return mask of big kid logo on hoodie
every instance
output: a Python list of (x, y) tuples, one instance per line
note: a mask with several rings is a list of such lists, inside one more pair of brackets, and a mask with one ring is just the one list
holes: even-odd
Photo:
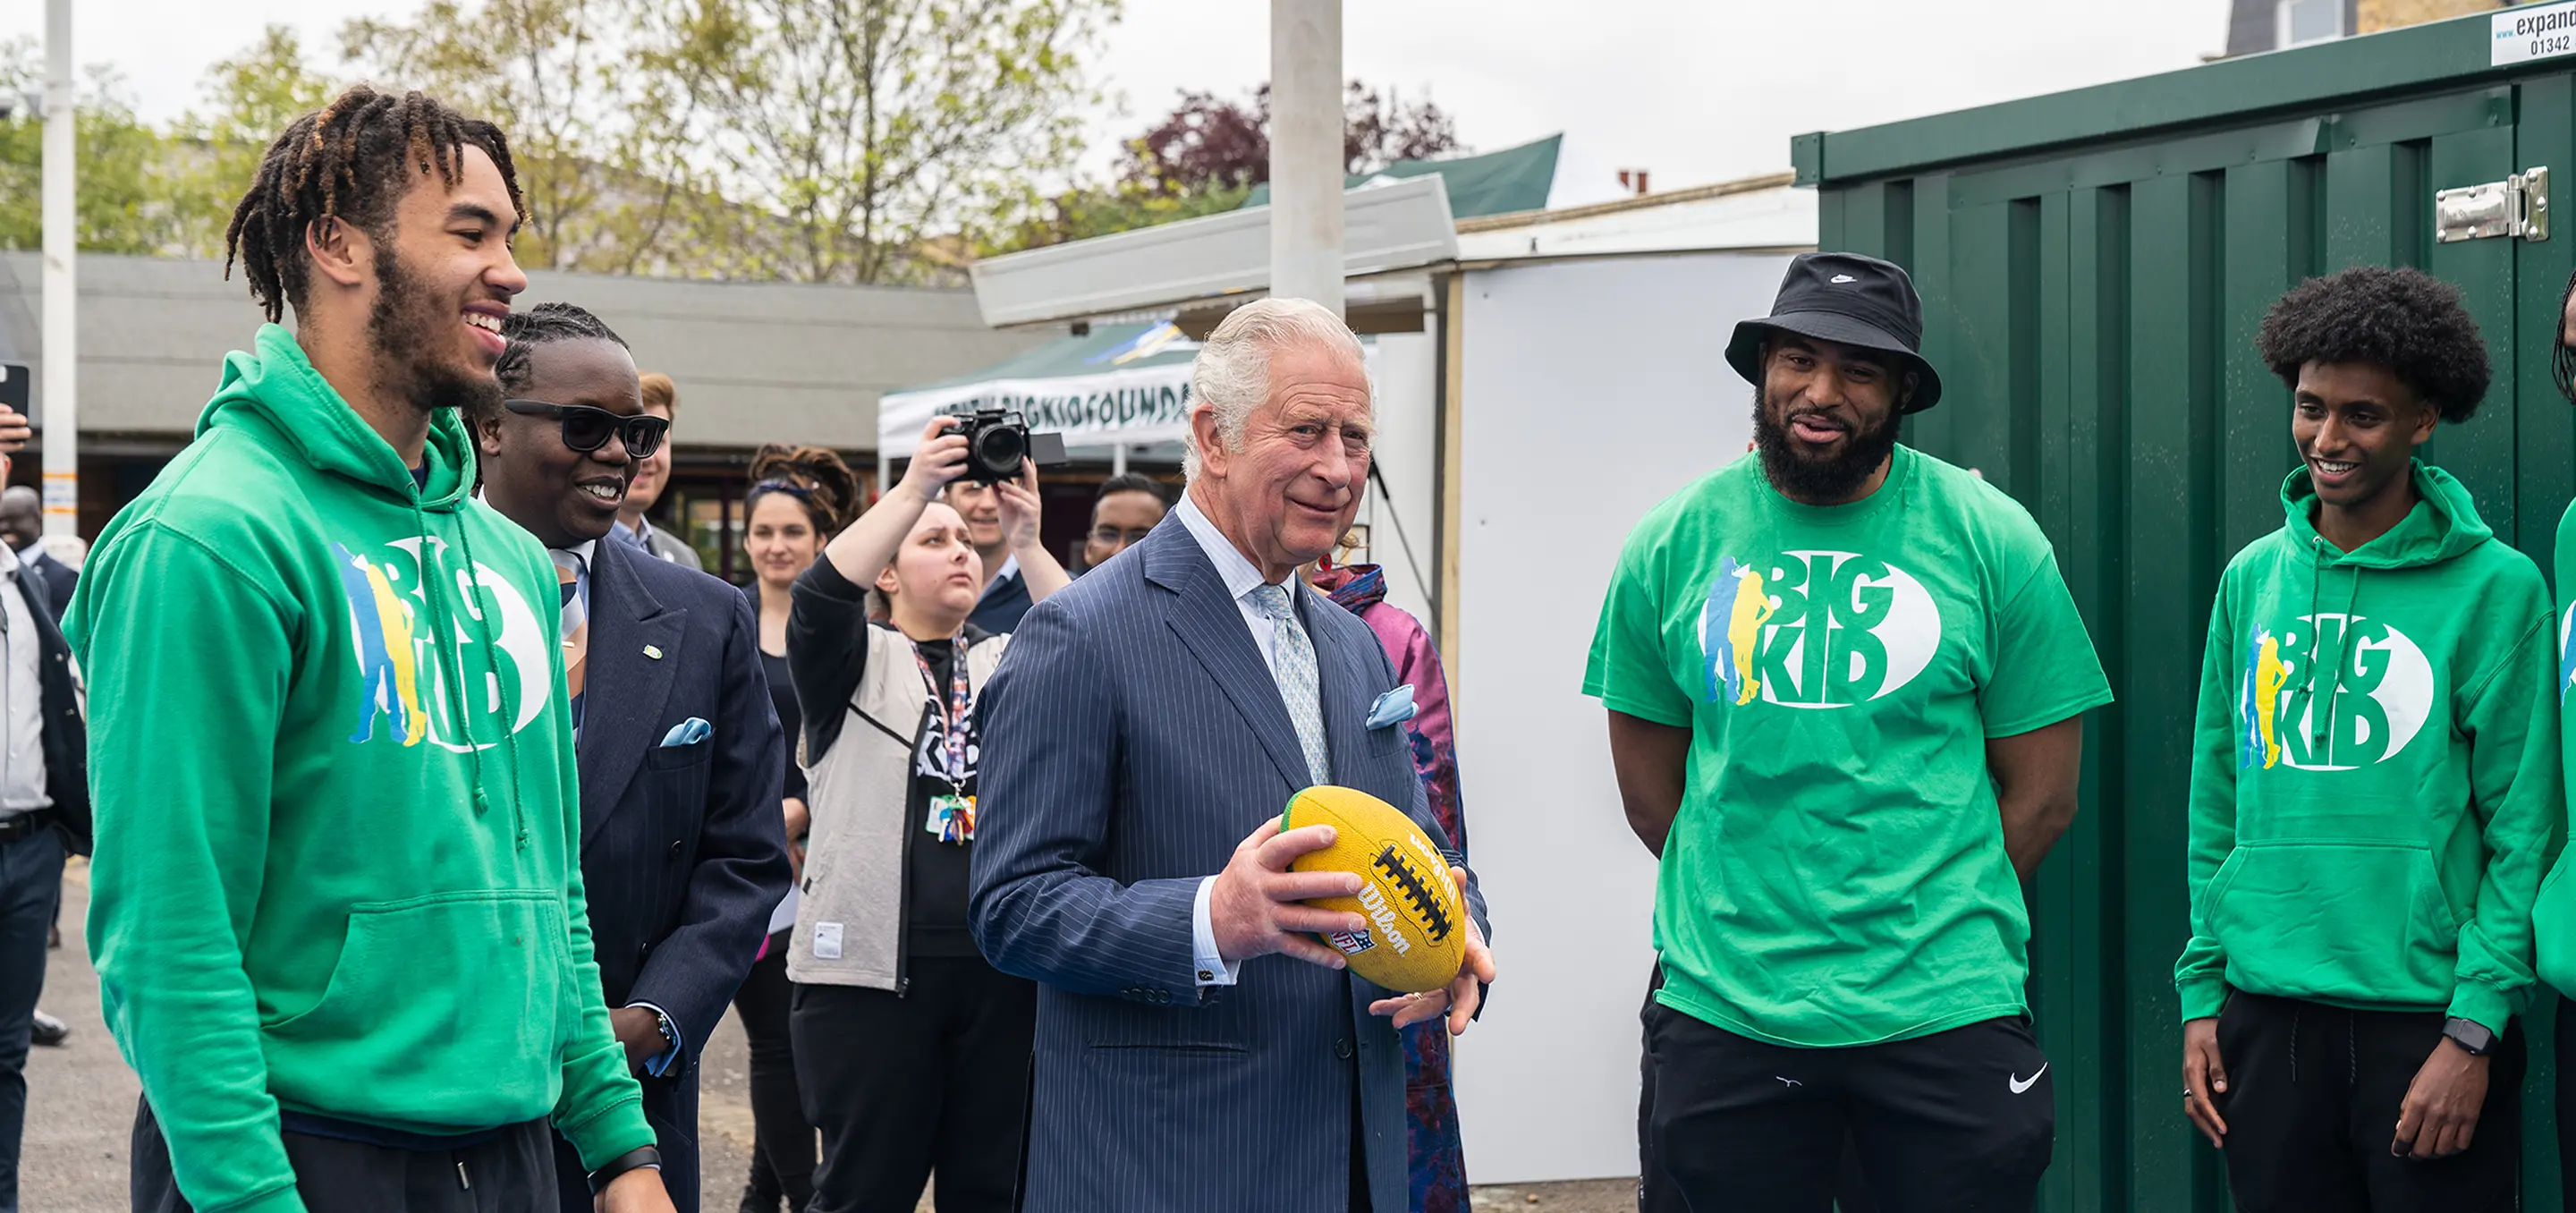
[(1814, 709), (1847, 707), (1884, 697), (1908, 685), (1929, 666), (1943, 639), (1938, 607), (1921, 581), (1892, 564), (1848, 551), (1788, 551), (1772, 561), (1749, 564), (1724, 556), (1702, 614), (1706, 701), (1737, 707), (1760, 699), (1780, 706)]
[(2238, 694), (2240, 769), (2288, 767), (2311, 771), (2349, 771), (2384, 761), (2402, 751), (2421, 730), (2431, 711), (2435, 683), (2429, 661), (2419, 646), (2398, 629), (2362, 616), (2322, 613), (2298, 618), (2282, 629), (2256, 628), (2250, 635)]
[[(456, 753), (493, 746), (497, 741), (466, 742), (465, 712), (499, 713), (505, 703), (517, 706), (507, 732), (515, 733), (532, 723), (545, 707), (553, 684), (543, 630), (525, 598), (499, 574), (477, 561), (470, 586), (463, 571), (458, 571), (440, 610), (431, 608), (419, 553), (422, 537), (389, 542), (370, 556), (335, 542), (332, 547), (350, 609), (360, 685), (350, 742), (364, 744), (386, 736), (409, 748), (427, 741)], [(460, 697), (448, 684), (450, 666), (478, 672), (488, 664), (494, 672), (489, 683), (469, 672), (464, 677), (469, 686), (483, 685), (485, 695)], [(434, 620), (449, 619), (456, 632), (450, 658), (432, 647)], [(466, 661), (465, 648), (487, 640), (507, 661)], [(434, 538), (443, 564), (452, 558), (445, 542)], [(503, 697), (500, 678), (513, 678), (513, 694)], [(491, 730), (475, 730), (474, 737), (491, 737)]]

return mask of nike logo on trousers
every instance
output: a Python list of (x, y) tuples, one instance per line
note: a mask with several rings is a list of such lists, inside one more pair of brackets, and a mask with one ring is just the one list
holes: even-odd
[(2016, 1095), (2024, 1093), (2045, 1074), (2049, 1064), (2045, 1063), (2027, 1080), (2022, 1079), (2015, 1075), (2008, 1075), (2008, 1086), (2011, 1092)]

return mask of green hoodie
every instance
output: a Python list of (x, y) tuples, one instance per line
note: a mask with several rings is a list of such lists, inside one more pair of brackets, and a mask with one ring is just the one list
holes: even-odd
[[(2561, 774), (2565, 787), (2576, 788), (2566, 765), (2576, 759), (2576, 713), (2567, 712), (2565, 700), (2571, 685), (2576, 685), (2576, 644), (2571, 644), (2571, 625), (2576, 625), (2576, 505), (2569, 506), (2557, 530), (2555, 550), (2558, 662), (2552, 696), (2561, 742)], [(2534, 911), (2536, 967), (2539, 978), (2560, 991), (2576, 991), (2576, 882), (2567, 878), (2571, 862), (2576, 862), (2576, 852), (2561, 852), (2541, 891)], [(2564, 829), (2553, 841), (2563, 845)]]
[(394, 452), (316, 372), (286, 329), (265, 325), (252, 353), (232, 353), (192, 444), (98, 538), (66, 626), (88, 675), (97, 839), (88, 930), (107, 1020), (166, 1134), (179, 1190), (202, 1213), (302, 1211), (280, 1135), (282, 1111), (436, 1136), (463, 1134), (550, 1116), (592, 1167), (654, 1140), (601, 999), (577, 862), (578, 792), (556, 632), (560, 601), (551, 560), (528, 534), (468, 496), (475, 472), (467, 429), (452, 411), (432, 418), (423, 488)]
[(2533, 561), (2491, 536), (2465, 490), (2446, 472), (2416, 462), (2417, 506), (2389, 532), (2351, 553), (2340, 552), (2313, 528), (2314, 495), (2304, 468), (2284, 482), (2285, 527), (2240, 551), (2222, 577), (2206, 649), (2190, 794), (2191, 939), (2175, 969), (2185, 1020), (2218, 1015), (2230, 988), (2362, 1009), (2443, 1010), (2501, 1033), (2533, 982), (2532, 904), (2562, 807), (2551, 695), (2555, 671), (2548, 592)]

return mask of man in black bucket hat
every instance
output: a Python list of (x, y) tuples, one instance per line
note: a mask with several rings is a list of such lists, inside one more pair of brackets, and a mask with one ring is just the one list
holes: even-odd
[(1655, 1088), (1647, 1151), (1693, 1209), (1826, 1210), (1847, 1136), (1881, 1205), (1891, 1210), (2028, 1209), (2052, 1153), (2052, 1074), (2031, 1033), (2026, 999), (2028, 919), (2020, 888), (2074, 816), (2083, 712), (2110, 701), (2108, 685), (2043, 534), (2022, 507), (1974, 475), (1898, 444), (1900, 418), (1941, 400), (1939, 373), (1921, 355), (1921, 303), (1901, 268), (1866, 256), (1817, 252), (1793, 260), (1771, 315), (1737, 326), (1727, 361), (1755, 387), (1755, 448), (1660, 504), (1632, 533), (1608, 587), (1584, 686), (1607, 707), (1613, 762), (1630, 825), (1661, 859), (1655, 920), (1665, 982), (1645, 1017)]

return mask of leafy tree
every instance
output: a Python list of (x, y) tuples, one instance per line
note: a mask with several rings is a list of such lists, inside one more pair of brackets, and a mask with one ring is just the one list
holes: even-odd
[[(1255, 90), (1249, 102), (1222, 100), (1207, 92), (1185, 91), (1178, 107), (1129, 145), (1120, 171), (1123, 182), (1167, 192), (1191, 192), (1214, 186), (1244, 187), (1269, 181), (1270, 88), (1266, 84)], [(1428, 99), (1405, 105), (1392, 87), (1384, 92), (1353, 79), (1345, 90), (1345, 171), (1360, 175), (1402, 160), (1418, 160), (1460, 150), (1452, 118)]]
[(205, 108), (187, 112), (173, 124), (166, 168), (176, 186), (173, 205), (183, 247), (192, 255), (211, 258), (223, 257), (224, 237), (234, 207), (253, 179), (268, 146), (296, 119), (326, 104), (337, 88), (333, 81), (307, 68), (298, 37), (290, 26), (270, 25), (255, 43), (211, 66), (203, 85)]
[(933, 281), (953, 277), (955, 236), (1004, 228), (1043, 205), (1034, 183), (1067, 171), (1080, 150), (1077, 108), (1093, 98), (1084, 77), (1087, 57), (1120, 11), (1119, 0), (680, 0), (660, 27), (646, 61), (677, 78), (698, 108), (692, 128), (723, 192), (781, 220), (741, 234), (753, 256), (752, 272), (804, 281), (877, 283)]
[[(159, 171), (166, 145), (160, 135), (137, 120), (112, 68), (92, 66), (82, 91), (74, 129), (79, 169), (75, 204), (77, 245), (82, 251), (145, 254), (173, 251), (179, 230), (165, 179)], [(42, 118), (22, 99), (42, 95), (44, 72), (42, 53), (34, 38), (0, 40), (0, 97), (12, 101), (10, 115), (0, 119), (0, 249), (36, 249), (42, 247)]]

